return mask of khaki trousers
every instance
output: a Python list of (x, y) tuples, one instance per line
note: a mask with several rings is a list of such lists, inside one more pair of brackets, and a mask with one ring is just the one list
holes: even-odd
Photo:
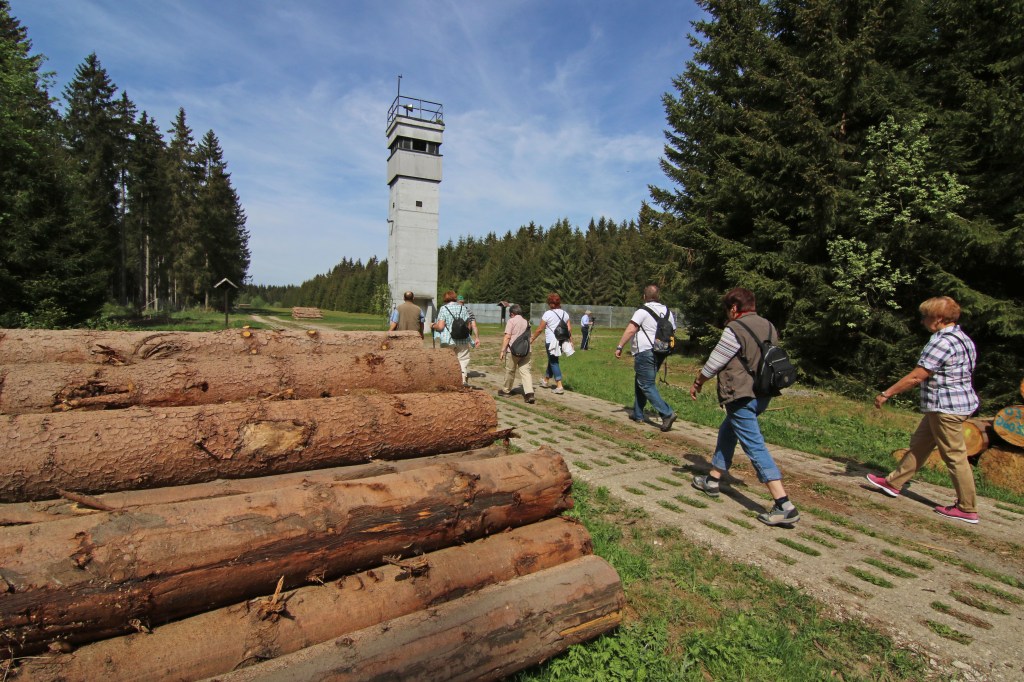
[(505, 392), (511, 392), (515, 382), (516, 375), (518, 374), (520, 380), (525, 394), (530, 394), (534, 393), (531, 371), (532, 352), (522, 357), (517, 357), (508, 351), (505, 356), (504, 366), (505, 370), (505, 378), (503, 388)]
[(470, 347), (466, 345), (457, 346), (454, 346), (454, 348), (461, 370), (463, 384), (466, 384), (468, 380), (468, 376), (470, 357)]
[(965, 512), (976, 512), (976, 495), (974, 475), (967, 457), (963, 426), (968, 416), (939, 413), (925, 413), (917, 429), (910, 439), (910, 449), (898, 466), (886, 479), (894, 488), (899, 489), (912, 478), (925, 462), (933, 449), (937, 447), (951, 477), (957, 496), (960, 509)]

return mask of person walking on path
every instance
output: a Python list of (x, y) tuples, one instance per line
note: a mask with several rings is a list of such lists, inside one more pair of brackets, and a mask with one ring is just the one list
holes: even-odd
[[(454, 349), (461, 368), (463, 386), (469, 386), (468, 379), (469, 374), (470, 348), (479, 344), (479, 340), (475, 317), (470, 309), (464, 303), (464, 297), (451, 290), (444, 294), (444, 303), (438, 311), (437, 319), (431, 326), (438, 338), (442, 348), (450, 347)], [(456, 320), (461, 320), (468, 328), (468, 332), (465, 337), (459, 339), (456, 327), (462, 327), (456, 324)], [(454, 337), (453, 331), (457, 332)]]
[(875, 397), (874, 405), (878, 409), (894, 395), (920, 385), (920, 407), (923, 417), (911, 438), (909, 450), (900, 463), (888, 476), (867, 475), (868, 482), (890, 497), (898, 497), (903, 487), (918, 471), (936, 447), (949, 472), (957, 497), (951, 506), (936, 506), (933, 511), (948, 518), (975, 524), (979, 523), (974, 475), (967, 454), (964, 436), (964, 422), (978, 409), (979, 399), (973, 388), (972, 380), (977, 358), (976, 346), (958, 324), (961, 309), (954, 299), (943, 296), (928, 299), (919, 306), (922, 325), (933, 334), (924, 348), (914, 369)]
[(644, 410), (648, 401), (661, 417), (660, 431), (665, 432), (669, 431), (677, 415), (661, 396), (656, 384), (657, 373), (668, 354), (655, 353), (653, 349), (653, 341), (657, 332), (658, 319), (668, 316), (674, 330), (676, 326), (674, 317), (664, 304), (660, 303), (660, 291), (656, 285), (648, 285), (643, 292), (644, 305), (636, 310), (626, 327), (615, 350), (615, 357), (620, 359), (626, 343), (630, 343), (634, 364), (634, 392), (635, 398), (631, 420), (638, 422), (645, 422)]
[(589, 349), (590, 336), (594, 323), (592, 310), (587, 309), (581, 319), (582, 340), (580, 348), (585, 351)]
[(782, 475), (766, 445), (757, 419), (768, 407), (772, 396), (757, 396), (754, 392), (754, 377), (747, 367), (755, 368), (760, 365), (761, 355), (759, 340), (769, 338), (776, 342), (778, 335), (773, 325), (756, 313), (756, 301), (753, 292), (744, 288), (735, 288), (724, 294), (723, 303), (728, 321), (718, 343), (691, 386), (690, 397), (696, 400), (703, 384), (717, 375), (718, 402), (725, 408), (726, 415), (719, 429), (711, 470), (708, 475), (693, 477), (692, 486), (712, 497), (719, 496), (721, 477), (731, 466), (737, 443), (741, 445), (754, 467), (758, 480), (766, 485), (774, 501), (772, 508), (758, 515), (758, 520), (770, 526), (789, 525), (800, 520), (799, 512), (788, 496), (782, 483)]
[[(529, 321), (522, 316), (522, 307), (518, 304), (513, 304), (509, 309), (510, 316), (505, 328), (499, 358), (505, 368), (505, 378), (503, 386), (498, 392), (499, 396), (506, 397), (510, 395), (513, 388), (517, 373), (523, 387), (525, 403), (535, 403), (531, 371), (531, 355), (529, 342), (530, 326)], [(525, 334), (525, 354), (516, 354), (520, 349), (518, 339)]]
[(397, 306), (393, 312), (390, 321), (389, 331), (418, 331), (421, 337), (424, 338), (424, 325), (425, 317), (423, 312), (418, 305), (413, 302), (414, 298), (414, 292), (410, 291), (406, 291), (403, 295), (403, 303)]
[(547, 365), (544, 377), (540, 385), (543, 388), (549, 388), (549, 378), (555, 382), (554, 394), (564, 394), (563, 379), (559, 363), (562, 342), (556, 338), (556, 329), (563, 321), (571, 337), (571, 325), (570, 316), (561, 307), (561, 299), (558, 293), (548, 294), (547, 303), (549, 310), (542, 315), (542, 324), (539, 325), (531, 338), (531, 345), (542, 332), (545, 337), (545, 345), (547, 353)]

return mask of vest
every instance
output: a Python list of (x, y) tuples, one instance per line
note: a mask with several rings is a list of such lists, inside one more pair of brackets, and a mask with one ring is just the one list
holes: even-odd
[(422, 312), (419, 306), (409, 301), (405, 301), (397, 306), (398, 320), (396, 331), (413, 331), (422, 332), (422, 325), (420, 322), (420, 316)]
[[(753, 387), (753, 378), (744, 367), (740, 357), (745, 358), (748, 366), (755, 372), (761, 361), (761, 352), (759, 344), (747, 331), (733, 321), (725, 325), (734, 332), (740, 344), (740, 350), (718, 374), (718, 398), (721, 405), (740, 399), (755, 397)], [(769, 321), (755, 313), (747, 313), (740, 318), (757, 336), (761, 340), (768, 338), (768, 334), (772, 333), (772, 340), (777, 342), (777, 335)]]

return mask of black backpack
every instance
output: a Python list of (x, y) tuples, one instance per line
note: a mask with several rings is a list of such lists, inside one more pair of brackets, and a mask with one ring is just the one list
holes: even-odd
[(530, 327), (528, 325), (525, 331), (510, 343), (509, 350), (512, 355), (518, 357), (524, 357), (529, 354), (531, 349), (530, 336)]
[(796, 383), (797, 373), (787, 354), (782, 348), (771, 341), (772, 331), (778, 336), (772, 325), (769, 329), (769, 338), (762, 341), (758, 340), (756, 336), (748, 325), (737, 319), (736, 323), (744, 328), (759, 346), (761, 351), (761, 362), (756, 371), (752, 371), (741, 351), (740, 356), (741, 362), (746, 370), (753, 378), (755, 395), (760, 397), (767, 396), (779, 396), (782, 390)]
[(570, 340), (571, 338), (571, 333), (567, 325), (565, 318), (561, 318), (553, 333), (556, 340), (560, 344)]
[(451, 338), (457, 340), (464, 340), (470, 337), (470, 328), (466, 320), (452, 313), (451, 308), (449, 308), (449, 312), (453, 315), (454, 318), (451, 326), (450, 333)]
[(675, 331), (667, 308), (665, 316), (659, 316), (650, 308), (646, 304), (640, 308), (645, 311), (655, 319), (657, 325), (654, 339), (652, 340), (647, 334), (646, 330), (641, 329), (648, 338), (652, 346), (652, 350), (655, 354), (664, 355), (670, 354), (674, 351), (676, 344)]

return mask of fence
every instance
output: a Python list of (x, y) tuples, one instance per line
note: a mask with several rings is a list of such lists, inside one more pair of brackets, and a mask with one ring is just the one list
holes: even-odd
[[(581, 317), (586, 311), (590, 310), (596, 326), (623, 329), (628, 323), (636, 309), (635, 307), (584, 305), (575, 305), (567, 304), (562, 306), (563, 310), (568, 313), (573, 324), (578, 327)], [(502, 324), (502, 308), (499, 303), (467, 303), (468, 307), (472, 310), (478, 323), (485, 324)], [(546, 303), (531, 303), (528, 307), (531, 324), (535, 325), (539, 323), (542, 315), (549, 309)], [(683, 327), (683, 321), (678, 310), (674, 312), (678, 327)]]

